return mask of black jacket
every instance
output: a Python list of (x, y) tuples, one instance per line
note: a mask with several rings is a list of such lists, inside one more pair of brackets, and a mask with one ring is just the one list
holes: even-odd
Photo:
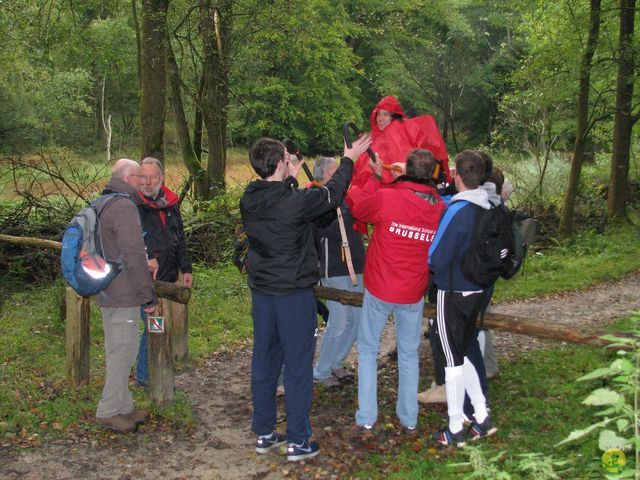
[[(141, 214), (143, 224), (146, 234), (144, 238), (148, 257), (157, 259), (159, 266), (156, 279), (169, 282), (177, 282), (179, 271), (192, 274), (192, 263), (187, 250), (182, 219), (179, 209), (177, 195), (167, 188), (163, 186), (158, 197), (154, 202), (141, 195), (137, 200)], [(165, 201), (158, 202), (161, 198)]]
[(345, 157), (326, 187), (309, 189), (298, 189), (296, 180), (290, 177), (281, 182), (275, 181), (256, 180), (249, 184), (240, 202), (241, 215), (249, 242), (249, 249), (247, 265), (249, 287), (259, 293), (270, 295), (286, 295), (299, 290), (312, 287), (319, 280), (318, 259), (314, 242), (312, 222), (318, 217), (340, 205), (348, 187), (353, 171), (353, 161)]
[[(318, 251), (321, 278), (349, 275), (347, 264), (342, 252), (342, 239), (336, 211), (335, 210), (326, 214), (316, 222), (316, 239)], [(342, 213), (353, 265), (356, 275), (364, 272), (365, 249), (361, 234), (353, 229), (354, 219), (346, 201), (343, 201), (340, 207)]]

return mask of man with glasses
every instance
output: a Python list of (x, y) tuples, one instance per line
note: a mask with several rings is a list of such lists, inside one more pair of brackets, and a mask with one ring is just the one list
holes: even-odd
[(96, 414), (97, 423), (107, 429), (121, 433), (134, 431), (139, 423), (145, 422), (148, 418), (148, 412), (134, 408), (133, 399), (128, 386), (128, 379), (137, 354), (141, 306), (145, 313), (153, 313), (157, 301), (147, 263), (140, 219), (135, 203), (140, 182), (140, 165), (131, 159), (120, 159), (114, 163), (111, 177), (102, 194), (118, 194), (100, 211), (101, 241), (105, 258), (116, 260), (122, 269), (105, 290), (96, 296), (96, 302), (101, 308), (103, 322), (106, 363), (106, 374), (105, 383)]
[[(186, 245), (183, 224), (179, 208), (179, 197), (172, 191), (164, 185), (164, 166), (157, 158), (147, 157), (141, 163), (140, 173), (139, 206), (144, 228), (146, 232), (145, 243), (150, 264), (157, 270), (156, 279), (173, 283), (177, 281), (182, 271), (182, 284), (189, 288), (192, 284), (192, 264)], [(136, 382), (142, 386), (149, 386), (147, 326), (145, 317), (143, 336), (141, 336), (136, 371)]]

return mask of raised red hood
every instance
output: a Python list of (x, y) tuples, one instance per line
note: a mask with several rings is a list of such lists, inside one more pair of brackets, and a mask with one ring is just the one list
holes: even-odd
[(374, 109), (371, 114), (370, 119), (372, 138), (374, 139), (383, 132), (378, 128), (376, 119), (377, 117), (377, 113), (381, 110), (385, 110), (390, 112), (393, 114), (400, 115), (404, 119), (406, 119), (406, 115), (400, 103), (394, 96), (388, 96), (381, 99), (378, 103)]
[[(441, 136), (433, 115), (424, 115), (413, 118), (407, 118), (402, 107), (396, 98), (392, 96), (386, 96), (375, 107), (370, 117), (372, 140), (372, 149), (377, 153), (384, 164), (405, 163), (409, 152), (417, 147), (429, 150), (440, 162), (449, 182), (451, 181), (449, 170), (446, 146)], [(351, 187), (356, 189), (362, 188), (371, 175), (371, 170), (368, 164), (369, 158), (366, 152), (358, 158), (355, 164)], [(382, 131), (378, 128), (376, 120), (377, 112), (383, 109), (402, 116), (402, 119), (394, 120)], [(394, 179), (389, 171), (383, 170), (383, 183), (389, 183)]]

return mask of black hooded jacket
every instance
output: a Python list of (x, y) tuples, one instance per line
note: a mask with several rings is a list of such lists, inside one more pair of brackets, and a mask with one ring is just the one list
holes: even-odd
[(339, 206), (345, 194), (353, 172), (353, 161), (345, 156), (332, 178), (324, 188), (298, 189), (296, 180), (290, 177), (282, 181), (255, 180), (249, 184), (240, 202), (241, 215), (250, 245), (247, 262), (248, 282), (250, 288), (261, 294), (272, 295), (286, 295), (315, 285), (319, 281), (318, 258), (314, 242), (312, 221), (326, 212)]
[[(331, 211), (316, 221), (316, 242), (319, 256), (320, 276), (324, 278), (349, 275), (347, 263), (342, 251), (342, 239), (336, 211)], [(346, 234), (348, 239), (350, 252), (355, 273), (360, 274), (364, 272), (365, 254), (365, 249), (361, 234), (353, 228), (354, 222), (353, 216), (347, 202), (343, 201), (340, 207), (342, 212)]]
[(135, 200), (139, 207), (144, 228), (146, 232), (145, 239), (148, 257), (157, 259), (159, 266), (156, 279), (172, 283), (178, 280), (179, 272), (192, 273), (192, 262), (187, 249), (183, 223), (178, 203), (180, 197), (163, 185), (157, 198), (152, 200), (139, 193), (139, 197)]

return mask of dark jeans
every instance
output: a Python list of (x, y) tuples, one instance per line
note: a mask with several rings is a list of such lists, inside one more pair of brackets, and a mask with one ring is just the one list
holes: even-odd
[(287, 295), (281, 296), (265, 295), (252, 291), (252, 307), (254, 344), (253, 348), (251, 381), (253, 400), (252, 430), (259, 435), (268, 435), (274, 430), (276, 421), (276, 392), (277, 380), (284, 361), (285, 406), (287, 421), (287, 442), (292, 443), (300, 443), (310, 438), (311, 432), (309, 413), (311, 407), (313, 386), (313, 368), (312, 364), (316, 345), (317, 319), (316, 302), (312, 289), (306, 289)]

